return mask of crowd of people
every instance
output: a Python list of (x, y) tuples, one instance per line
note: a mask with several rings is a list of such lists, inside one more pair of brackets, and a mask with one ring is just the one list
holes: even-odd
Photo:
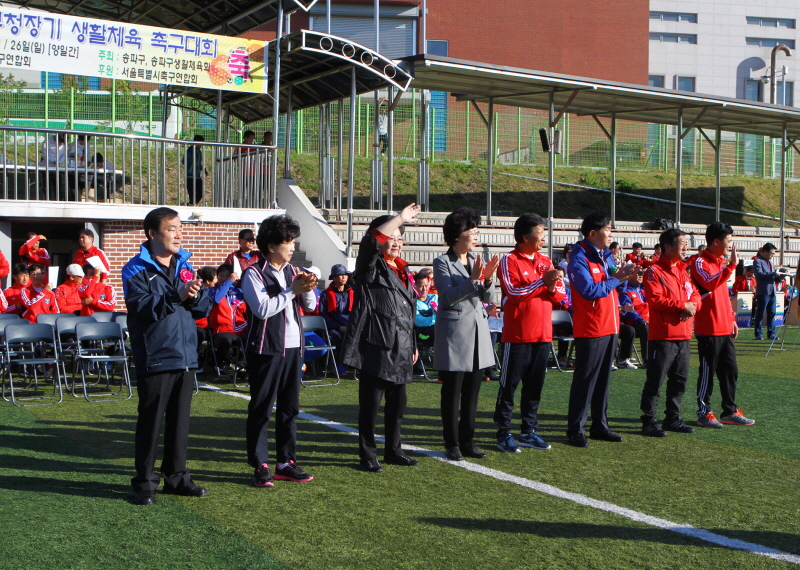
[[(540, 429), (538, 414), (554, 333), (553, 311), (570, 311), (572, 330), (558, 336), (573, 336), (574, 372), (569, 396), (566, 434), (569, 445), (588, 448), (587, 438), (618, 443), (624, 440), (609, 427), (607, 412), (610, 377), (615, 364), (634, 369), (629, 350), (637, 336), (642, 346), (640, 362), (647, 370), (641, 396), (641, 435), (662, 438), (670, 432), (694, 432), (681, 416), (681, 403), (688, 384), (691, 335), (696, 337), (701, 360), (698, 372), (696, 426), (708, 428), (753, 425), (736, 403), (737, 374), (735, 340), (739, 332), (726, 283), (739, 262), (730, 226), (716, 222), (706, 228), (706, 249), (689, 259), (687, 234), (676, 228), (659, 235), (659, 249), (650, 259), (614, 257), (610, 219), (600, 213), (587, 216), (582, 223), (583, 240), (565, 249), (565, 261), (557, 267), (544, 253), (545, 221), (536, 214), (521, 215), (514, 225), (515, 248), (506, 255), (483, 259), (477, 251), (480, 217), (475, 211), (461, 207), (446, 217), (443, 230), (447, 251), (435, 259), (431, 268), (414, 273), (402, 256), (404, 225), (415, 223), (419, 207), (412, 204), (396, 215), (384, 215), (373, 220), (360, 243), (354, 272), (339, 264), (330, 268), (328, 288), (319, 290), (320, 271), (290, 264), (301, 227), (287, 215), (269, 216), (258, 229), (239, 232), (239, 247), (218, 267), (193, 268), (182, 242), (182, 226), (177, 212), (166, 207), (153, 210), (143, 221), (147, 239), (122, 273), (139, 399), (135, 444), (134, 503), (152, 505), (162, 475), (166, 493), (200, 497), (208, 491), (193, 482), (186, 467), (190, 400), (198, 366), (198, 334), (213, 334), (218, 358), (246, 370), (251, 395), (245, 425), (247, 460), (253, 470), (252, 485), (272, 488), (276, 480), (307, 482), (314, 478), (298, 465), (296, 425), (306, 337), (301, 316), (315, 313), (324, 317), (341, 366), (348, 366), (358, 379), (358, 445), (361, 470), (377, 473), (387, 464), (413, 467), (419, 463), (403, 451), (401, 432), (411, 382), (421, 346), (433, 351), (432, 362), (441, 383), (440, 413), (445, 454), (450, 461), (487, 457), (475, 442), (478, 392), (495, 361), (496, 340), (500, 342), (500, 375), (494, 414), (498, 451), (519, 454), (520, 448), (549, 449)], [(754, 274), (775, 283), (779, 278), (767, 257)], [(161, 474), (154, 472), (160, 428), (166, 422)], [(385, 442), (381, 460), (375, 433), (382, 401)], [(711, 405), (715, 376), (721, 397), (719, 418)], [(666, 379), (665, 419), (658, 421), (659, 394)], [(514, 429), (515, 393), (521, 382), (519, 430)], [(28, 255), (45, 256), (36, 243), (43, 236), (31, 236)], [(35, 293), (45, 290), (39, 271), (30, 271)], [(488, 318), (499, 311), (502, 327), (499, 339)], [(88, 281), (96, 277), (69, 274), (70, 287)], [(274, 450), (270, 452), (268, 425), (274, 412)], [(92, 255), (88, 239), (82, 256)], [(503, 301), (494, 307), (498, 287)]]

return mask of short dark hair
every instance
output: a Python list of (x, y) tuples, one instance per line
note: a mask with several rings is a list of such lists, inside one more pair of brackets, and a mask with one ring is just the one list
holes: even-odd
[(566, 244), (563, 248), (563, 254), (565, 257), (574, 249), (575, 245), (570, 243), (571, 244)]
[(226, 271), (230, 273), (233, 273), (234, 269), (232, 265), (227, 263), (222, 263), (224, 264), (219, 265), (216, 270), (216, 274), (223, 273), (221, 272)]
[(445, 242), (448, 246), (452, 247), (460, 235), (464, 232), (477, 227), (480, 223), (480, 215), (473, 209), (466, 207), (460, 207), (449, 214), (445, 219), (443, 227), (443, 233)]
[[(372, 221), (369, 225), (366, 233), (370, 232), (374, 229), (376, 229), (391, 219), (396, 216), (389, 214), (385, 214), (372, 220)], [(405, 229), (402, 224), (399, 229), (400, 229), (401, 235), (404, 234)]]
[(615, 241), (614, 241), (610, 244), (609, 249), (614, 249), (620, 246), (619, 242)]
[(179, 217), (178, 212), (168, 207), (159, 207), (149, 212), (146, 216), (143, 222), (143, 228), (147, 239), (150, 240), (149, 230), (159, 231), (162, 221)]
[(204, 266), (199, 269), (197, 273), (198, 277), (204, 281), (212, 281), (216, 275), (217, 271), (214, 267), (210, 266)]
[(669, 246), (673, 245), (680, 236), (686, 235), (686, 232), (676, 228), (672, 228), (664, 231), (660, 234), (659, 239), (659, 245), (663, 247)]
[(524, 213), (514, 222), (514, 236), (516, 243), (523, 243), (525, 236), (530, 235), (535, 227), (545, 225), (545, 220), (537, 214), (533, 213)]
[(27, 264), (23, 263), (18, 263), (13, 265), (12, 270), (12, 276), (15, 276), (19, 274), (29, 274), (29, 268)]
[(93, 240), (95, 239), (95, 235), (93, 231), (91, 229), (85, 228), (80, 231), (79, 236), (84, 235), (88, 237)]
[(767, 242), (761, 249), (763, 250), (761, 251), (773, 251), (777, 250), (777, 247), (773, 244), (771, 242)]
[(44, 274), (45, 270), (44, 266), (38, 263), (33, 263), (28, 266), (28, 271), (26, 271), (30, 274), (35, 270), (40, 270)]
[(271, 216), (263, 220), (259, 229), (256, 241), (258, 248), (264, 252), (268, 252), (268, 245), (277, 245), (294, 240), (300, 236), (300, 226), (296, 221), (286, 214)]
[(595, 212), (587, 216), (583, 221), (581, 227), (581, 232), (584, 237), (588, 237), (591, 232), (600, 230), (610, 224), (610, 220), (608, 216), (599, 212)]
[(748, 265), (744, 267), (745, 272), (753, 272), (754, 270), (754, 269), (753, 265)]
[(243, 132), (243, 138), (247, 138), (249, 136), (255, 136), (255, 132), (251, 130), (248, 129)]
[(432, 270), (429, 268), (423, 268), (416, 272), (414, 276), (415, 280), (426, 278), (432, 279), (433, 277)]
[(37, 232), (28, 232), (26, 235), (29, 240), (32, 237), (39, 235)]
[(631, 247), (634, 248), (643, 248), (643, 244), (639, 242), (634, 242)]
[(654, 250), (658, 249), (662, 249), (662, 245), (660, 243), (656, 243), (653, 248)]
[(240, 230), (240, 231), (238, 235), (238, 240), (245, 239), (245, 235), (251, 234), (255, 235), (255, 233), (252, 229), (248, 228)]
[(707, 228), (705, 233), (706, 241), (708, 245), (712, 244), (715, 239), (723, 239), (728, 236), (733, 234), (734, 232), (730, 225), (718, 221), (710, 224)]
[(83, 271), (86, 272), (90, 270), (92, 270), (94, 273), (94, 267), (91, 263), (87, 263), (82, 266)]
[(196, 134), (193, 138), (193, 141), (205, 141), (205, 139), (204, 135), (200, 134)]

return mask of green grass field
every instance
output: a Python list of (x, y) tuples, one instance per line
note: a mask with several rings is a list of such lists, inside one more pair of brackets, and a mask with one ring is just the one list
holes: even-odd
[[(244, 455), (245, 399), (203, 389), (194, 399), (189, 459), (195, 481), (209, 489), (207, 498), (189, 499), (159, 495), (155, 507), (138, 507), (129, 503), (136, 401), (92, 404), (68, 395), (62, 405), (22, 409), (5, 402), (0, 408), (0, 510), (4, 527), (0, 540), (0, 569), (159, 569), (504, 568), (783, 568), (797, 565), (700, 540), (423, 456), (419, 468), (387, 467), (382, 475), (358, 472), (356, 436), (307, 420), (298, 421), (299, 463), (317, 478), (307, 485), (278, 481), (273, 489), (253, 489)], [(740, 367), (738, 403), (758, 423), (748, 428), (734, 426), (653, 440), (638, 436), (638, 405), (644, 371), (619, 371), (612, 374), (609, 414), (613, 429), (627, 438), (624, 444), (593, 442), (588, 450), (565, 446), (565, 416), (571, 375), (549, 371), (540, 414), (542, 433), (553, 449), (510, 455), (495, 451), (492, 412), (498, 383), (484, 383), (479, 408), (478, 443), (490, 456), (473, 464), (667, 520), (800, 556), (800, 447), (796, 436), (800, 418), (800, 348), (764, 357), (767, 344), (752, 341), (749, 329), (738, 343)], [(438, 384), (416, 381), (410, 388), (403, 443), (442, 452)], [(352, 378), (335, 387), (302, 389), (302, 411), (354, 428), (356, 420), (357, 385)], [(684, 403), (684, 417), (693, 418), (696, 357)]]

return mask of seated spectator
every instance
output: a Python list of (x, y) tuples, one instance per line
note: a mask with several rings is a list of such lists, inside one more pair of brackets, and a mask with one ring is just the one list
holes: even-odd
[(92, 154), (92, 150), (89, 141), (91, 137), (90, 135), (78, 134), (73, 142), (68, 146), (67, 155), (69, 165), (78, 168), (83, 168), (87, 163), (87, 157), (89, 157), (89, 164), (91, 164)]
[(79, 235), (79, 248), (73, 256), (73, 264), (77, 264), (82, 268), (88, 261), (92, 257), (99, 257), (106, 269), (110, 271), (110, 264), (104, 251), (94, 245), (95, 235), (93, 231), (89, 229), (82, 229)]
[(570, 253), (574, 247), (574, 244), (566, 244), (564, 247), (562, 252), (563, 258), (558, 264), (557, 268), (563, 269), (564, 273), (564, 281), (565, 285), (569, 286), (569, 279), (567, 274), (567, 270), (570, 256)]
[[(565, 269), (559, 266), (556, 270), (560, 279), (565, 280), (565, 297), (559, 302), (553, 303), (553, 310), (559, 310), (568, 311), (572, 316), (572, 309), (571, 290), (565, 278), (566, 274)], [(558, 343), (557, 357), (560, 367), (564, 368), (569, 366), (568, 355), (569, 341), (559, 340)], [(569, 337), (573, 334), (572, 326), (566, 323), (553, 324), (553, 336), (558, 336)]]
[[(197, 275), (202, 281), (201, 289), (209, 289), (215, 286), (217, 279), (217, 269), (211, 266), (204, 266), (197, 271)], [(198, 341), (198, 361), (202, 367), (204, 360), (200, 356), (200, 348), (202, 343), (209, 340), (208, 321), (208, 316), (195, 320), (197, 329)]]
[(3, 291), (8, 304), (7, 308), (3, 312), (7, 314), (15, 314), (22, 315), (24, 308), (21, 296), (22, 290), (26, 288), (30, 285), (29, 266), (23, 263), (13, 265), (12, 272), (13, 285)]
[(244, 359), (241, 350), (235, 357), (232, 347), (239, 342), (239, 337), (247, 330), (247, 312), (242, 291), (233, 284), (239, 280), (239, 276), (233, 272), (232, 266), (228, 264), (222, 264), (216, 269), (217, 279), (217, 284), (208, 291), (214, 303), (208, 317), (209, 328), (213, 334), (213, 341), (218, 363), (244, 367)]
[(438, 294), (430, 292), (430, 288), (432, 281), (432, 271), (428, 267), (420, 270), (415, 274), (414, 281), (414, 287), (416, 294), (416, 307), (414, 325), (417, 332), (417, 339), (425, 344), (432, 344), (434, 336), (433, 328), (436, 320), (436, 313), (438, 309)]
[(645, 257), (642, 251), (643, 245), (639, 242), (634, 242), (632, 245), (632, 251), (625, 256), (625, 261), (629, 261), (636, 264), (641, 265), (645, 261)]
[(732, 295), (735, 295), (740, 292), (754, 292), (756, 283), (754, 274), (753, 265), (744, 267), (744, 273), (736, 278), (732, 287)]
[(109, 198), (114, 199), (116, 193), (115, 170), (114, 164), (110, 159), (106, 159), (100, 152), (94, 155), (94, 164), (93, 168), (89, 170), (89, 175), (87, 187), (95, 189), (95, 197), (98, 202), (104, 202)]
[(619, 242), (614, 241), (610, 244), (609, 249), (612, 253), (618, 267), (624, 260), (622, 256), (622, 250)]
[(241, 276), (246, 268), (258, 261), (259, 257), (259, 253), (255, 248), (255, 235), (252, 229), (243, 229), (238, 233), (239, 249), (229, 254), (223, 263), (231, 265), (234, 273)]
[(645, 268), (653, 265), (657, 262), (661, 255), (662, 251), (660, 242), (653, 247), (654, 252), (652, 256), (648, 257), (646, 255), (641, 264)]
[(10, 271), (10, 267), (9, 262), (1, 250), (0, 252), (0, 279), (7, 277)]
[(30, 285), (22, 289), (20, 297), (23, 307), (22, 318), (26, 319), (32, 323), (36, 323), (36, 319), (39, 314), (61, 313), (54, 293), (46, 288), (44, 283), (45, 273), (45, 267), (37, 263), (35, 263), (29, 266), (29, 273), (31, 281)]
[(90, 316), (96, 312), (113, 312), (116, 306), (116, 296), (115, 291), (112, 286), (107, 283), (108, 277), (105, 273), (97, 275), (95, 267), (88, 263), (83, 266), (83, 271), (85, 275), (84, 282), (79, 288), (79, 293), (82, 305), (80, 315), (83, 316)]
[[(349, 282), (351, 274), (343, 264), (337, 264), (332, 266), (329, 278), (331, 282), (319, 299), (319, 311), (325, 321), (332, 346), (341, 347), (354, 301), (354, 291)], [(335, 354), (340, 375), (345, 373), (344, 367), (340, 360), (341, 348)]]
[(74, 199), (74, 191), (69, 186), (66, 175), (67, 159), (67, 142), (66, 133), (60, 132), (47, 137), (42, 145), (39, 166), (45, 167), (44, 180), (45, 185), (44, 192), (40, 193), (41, 198), (49, 200), (57, 200)]
[(634, 328), (634, 337), (630, 338), (630, 331), (626, 331), (626, 336), (620, 335), (620, 346), (617, 365), (622, 368), (629, 368), (634, 365), (629, 362), (632, 352), (633, 342), (636, 337), (640, 338), (641, 356), (642, 360), (646, 359), (648, 347), (649, 308), (645, 296), (643, 282), (644, 270), (632, 274), (618, 289), (621, 312), (621, 325)]
[(67, 275), (65, 282), (58, 286), (54, 291), (61, 312), (67, 314), (79, 314), (83, 306), (82, 300), (79, 291), (81, 285), (85, 274), (81, 266), (73, 263), (67, 267), (66, 271)]
[(37, 264), (43, 266), (43, 283), (46, 287), (48, 283), (48, 268), (51, 263), (51, 259), (47, 249), (40, 247), (42, 241), (46, 241), (46, 236), (38, 234), (30, 231), (27, 235), (27, 241), (19, 249), (20, 262), (28, 265)]
[[(320, 305), (323, 292), (316, 286), (312, 291), (314, 293), (316, 300), (316, 305), (314, 309), (310, 310), (300, 307), (300, 314), (307, 316), (316, 316), (321, 314), (320, 309)], [(307, 271), (315, 276), (319, 282), (321, 280), (322, 272), (317, 266), (312, 266), (306, 269)], [(314, 358), (306, 359), (306, 361), (313, 360)]]
[(265, 131), (262, 138), (261, 145), (269, 146), (273, 146), (273, 132), (271, 131)]

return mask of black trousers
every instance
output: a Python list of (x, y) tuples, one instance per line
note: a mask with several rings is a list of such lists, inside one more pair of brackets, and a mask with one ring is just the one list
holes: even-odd
[(498, 439), (512, 430), (512, 414), (514, 406), (514, 397), (518, 384), (522, 381), (520, 406), (521, 416), (521, 433), (530, 433), (538, 430), (538, 409), (545, 378), (551, 343), (505, 343), (500, 383), (494, 414), (494, 420), (498, 428), (497, 435)]
[[(453, 447), (457, 445), (468, 447), (473, 443), (478, 399), (484, 371), (478, 368), (479, 362), (476, 338), (476, 348), (473, 360), (473, 370), (469, 372), (439, 371), (439, 378), (442, 382), (441, 397), (441, 412), (445, 447)], [(460, 404), (460, 420), (459, 417), (459, 402)]]
[(641, 354), (640, 355), (645, 363), (648, 358), (648, 326), (643, 322), (636, 322), (632, 325), (625, 325), (623, 323), (620, 327), (618, 361), (624, 361), (632, 357), (634, 339), (638, 337), (640, 341)]
[(186, 177), (186, 187), (189, 205), (196, 205), (202, 202), (204, 195), (204, 178), (200, 178)]
[(718, 380), (722, 406), (722, 417), (736, 413), (737, 409), (735, 397), (738, 374), (738, 367), (734, 340), (732, 334), (723, 336), (697, 336), (700, 364), (697, 389), (698, 407), (698, 416), (704, 415), (712, 410), (710, 402), (713, 391), (713, 382), (715, 373)]
[(213, 343), (217, 358), (218, 365), (229, 364), (242, 365), (244, 362), (241, 352), (237, 353), (232, 349), (234, 345), (241, 347), (239, 336), (234, 333), (218, 333), (213, 335)]
[(299, 395), (302, 364), (300, 348), (286, 349), (284, 356), (267, 356), (248, 352), (246, 369), (249, 377), (251, 399), (248, 408), (248, 416), (246, 422), (246, 442), (248, 463), (255, 468), (268, 461), (268, 435), (267, 428), (273, 406), (277, 404), (275, 421), (276, 463), (285, 463), (296, 459), (296, 419), (299, 413)]
[(359, 439), (359, 454), (362, 459), (376, 459), (377, 449), (375, 438), (375, 431), (378, 411), (381, 401), (385, 395), (384, 419), (385, 423), (385, 456), (389, 457), (402, 454), (401, 439), (400, 433), (407, 401), (406, 385), (389, 382), (362, 371), (359, 376), (359, 412), (358, 417)]
[(649, 352), (646, 357), (647, 370), (646, 379), (641, 398), (642, 421), (645, 425), (656, 420), (660, 391), (664, 378), (667, 377), (666, 396), (666, 407), (665, 416), (667, 421), (680, 420), (680, 405), (687, 386), (691, 348), (689, 340), (677, 341), (655, 340), (649, 342)]
[(165, 480), (165, 487), (177, 488), (190, 481), (190, 476), (186, 466), (190, 409), (195, 377), (194, 371), (179, 370), (145, 376), (137, 377), (138, 409), (138, 417), (135, 435), (135, 465), (136, 475), (131, 481), (134, 492), (154, 491), (159, 487), (160, 477), (154, 470), (162, 422), (164, 420), (164, 449), (161, 470)]
[(574, 342), (576, 357), (576, 364), (570, 391), (568, 414), (567, 435), (583, 434), (590, 408), (592, 417), (591, 433), (604, 433), (610, 430), (607, 421), (607, 407), (611, 366), (617, 343), (617, 334), (591, 338), (576, 338)]

